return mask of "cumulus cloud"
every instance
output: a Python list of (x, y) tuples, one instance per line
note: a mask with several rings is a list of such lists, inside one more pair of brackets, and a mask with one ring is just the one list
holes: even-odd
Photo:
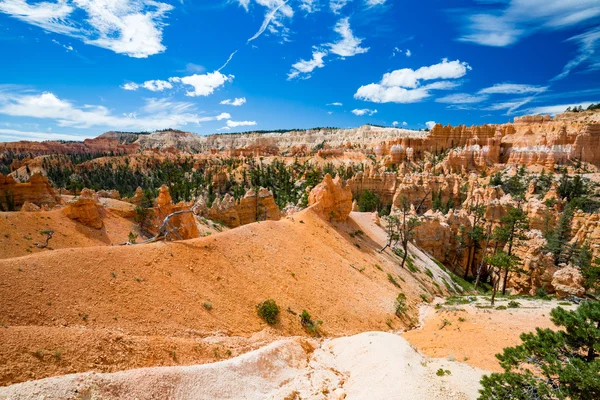
[(342, 37), (336, 42), (327, 44), (331, 53), (344, 57), (350, 57), (359, 54), (365, 53), (369, 51), (369, 48), (359, 47), (363, 40), (363, 39), (355, 37), (350, 27), (349, 18), (347, 17), (340, 20), (335, 26), (334, 31)]
[(192, 102), (177, 102), (166, 99), (146, 99), (146, 103), (141, 109), (122, 115), (116, 115), (107, 107), (96, 105), (85, 105), (79, 106), (67, 100), (62, 99), (50, 92), (34, 94), (30, 92), (5, 92), (0, 94), (0, 114), (16, 117), (23, 117), (52, 120), (60, 127), (80, 128), (101, 127), (112, 129), (153, 130), (167, 128), (175, 128), (191, 124), (197, 125), (203, 122), (222, 120), (232, 118), (226, 113), (212, 116), (200, 115)]
[(310, 78), (312, 72), (317, 68), (324, 68), (324, 63), (323, 59), (327, 54), (327, 52), (318, 50), (313, 51), (313, 56), (311, 60), (301, 60), (292, 65), (292, 68), (288, 74), (288, 80), (300, 77), (306, 79)]
[(257, 125), (257, 122), (255, 121), (238, 121), (228, 120), (226, 124), (227, 124), (227, 127), (232, 128), (234, 128), (242, 126), (253, 126)]
[(146, 89), (155, 92), (158, 91), (162, 91), (166, 89), (171, 89), (173, 88), (172, 84), (166, 81), (160, 80), (151, 80), (144, 82), (142, 86)]
[(365, 109), (355, 109), (351, 111), (353, 112), (352, 113), (357, 116), (362, 116), (366, 115), (371, 116), (377, 113), (378, 112), (377, 110)]
[(163, 29), (165, 25), (164, 20), (168, 12), (174, 9), (172, 5), (152, 0), (58, 0), (54, 3), (48, 2), (28, 2), (24, 0), (3, 0), (0, 4), (0, 11), (20, 20), (39, 27), (48, 32), (60, 34), (79, 39), (85, 43), (107, 49), (119, 54), (123, 54), (137, 58), (143, 58), (163, 52), (166, 48), (162, 43)]
[(207, 96), (213, 94), (215, 90), (227, 83), (233, 81), (234, 75), (225, 75), (218, 71), (215, 72), (203, 74), (197, 74), (181, 77), (174, 77), (168, 78), (168, 81), (162, 80), (152, 80), (146, 81), (141, 84), (133, 82), (128, 82), (121, 86), (122, 89), (132, 91), (142, 88), (156, 92), (174, 88), (173, 84), (179, 84), (183, 86), (191, 86), (193, 89), (187, 90), (186, 95), (190, 97)]
[(407, 126), (408, 124), (407, 122), (403, 122), (401, 123), (397, 121), (395, 121), (391, 124), (395, 127), (400, 126), (398, 125)]
[[(457, 82), (447, 81), (449, 79), (457, 79), (463, 77), (472, 68), (465, 62), (458, 61), (460, 60), (450, 61), (443, 59), (441, 63), (422, 67), (416, 70), (406, 68), (397, 70), (384, 74), (380, 82), (362, 86), (357, 91), (354, 96), (357, 99), (379, 103), (386, 103), (390, 102), (399, 103), (414, 103), (430, 96), (430, 90), (446, 90), (454, 88), (458, 86)], [(441, 80), (424, 85), (423, 81)]]
[(232, 100), (231, 99), (227, 99), (220, 102), (221, 105), (241, 106), (246, 103), (246, 98), (244, 97), (242, 98), (236, 98)]
[(432, 129), (435, 127), (436, 123), (435, 121), (429, 121), (425, 123), (426, 127), (431, 130)]

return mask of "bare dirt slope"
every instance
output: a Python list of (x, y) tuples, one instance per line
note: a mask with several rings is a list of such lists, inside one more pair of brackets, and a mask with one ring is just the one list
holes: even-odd
[[(380, 332), (368, 332), (359, 335), (316, 342), (298, 338), (280, 340), (258, 350), (233, 359), (213, 364), (184, 367), (148, 368), (110, 374), (85, 373), (29, 382), (0, 389), (0, 399), (24, 399), (35, 397), (70, 399), (185, 399), (352, 399), (475, 399), (483, 371), (461, 363), (427, 359), (411, 348), (407, 341), (396, 335)], [(450, 372), (442, 378), (434, 373), (439, 367)]]
[[(46, 253), (57, 249), (90, 247), (111, 245), (126, 242), (130, 231), (134, 229), (133, 221), (118, 215), (117, 211), (103, 210), (103, 219), (104, 227), (100, 229), (95, 229), (84, 225), (65, 216), (61, 209), (52, 211), (30, 212), (6, 212), (0, 213), (0, 259), (5, 259), (40, 253)], [(39, 249), (34, 243), (45, 241), (45, 235), (41, 234), (42, 230), (54, 230), (54, 235), (46, 249)]]
[[(145, 366), (189, 364), (216, 360), (254, 348), (256, 341), (246, 339), (267, 326), (256, 314), (255, 304), (272, 297), (281, 307), (281, 321), (272, 331), (272, 337), (305, 334), (296, 315), (306, 308), (315, 319), (323, 321), (322, 330), (330, 336), (348, 335), (371, 330), (401, 329), (415, 320), (422, 294), (437, 290), (427, 275), (398, 269), (397, 260), (386, 254), (378, 254), (379, 246), (365, 234), (355, 233), (361, 229), (353, 220), (334, 226), (324, 221), (310, 209), (278, 222), (261, 222), (212, 236), (181, 242), (122, 247), (97, 247), (56, 250), (19, 258), (0, 260), (0, 327), (0, 385), (67, 373), (86, 371), (112, 371)], [(394, 301), (400, 290), (406, 294), (410, 307), (407, 319), (401, 320), (394, 316)], [(205, 345), (206, 339), (217, 335), (224, 346)], [(388, 273), (396, 277), (399, 288), (389, 281)], [(239, 341), (228, 337), (243, 337)]]

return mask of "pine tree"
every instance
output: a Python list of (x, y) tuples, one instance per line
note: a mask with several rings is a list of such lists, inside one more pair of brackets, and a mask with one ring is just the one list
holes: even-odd
[(584, 400), (600, 399), (600, 360), (597, 355), (600, 350), (600, 302), (584, 302), (574, 311), (568, 311), (559, 307), (550, 312), (552, 322), (561, 329), (556, 331), (537, 328), (535, 333), (525, 333), (521, 335), (522, 345), (504, 349), (503, 353), (496, 356), (505, 372), (484, 376), (481, 381), (480, 400), (518, 400), (522, 399), (559, 400), (573, 399)]
[(566, 261), (566, 255), (568, 244), (571, 238), (571, 224), (573, 217), (573, 212), (572, 207), (567, 206), (563, 212), (555, 229), (549, 232), (547, 236), (547, 242), (546, 249), (553, 254), (554, 261), (557, 266), (562, 262)]
[[(513, 250), (516, 240), (522, 241), (528, 239), (524, 234), (529, 227), (528, 218), (521, 208), (514, 207), (510, 207), (507, 214), (500, 219), (500, 225), (494, 229), (494, 237), (496, 241), (508, 245), (507, 256), (512, 257), (513, 255)], [(502, 294), (505, 295), (508, 278), (509, 270), (507, 267), (504, 271), (503, 285)]]

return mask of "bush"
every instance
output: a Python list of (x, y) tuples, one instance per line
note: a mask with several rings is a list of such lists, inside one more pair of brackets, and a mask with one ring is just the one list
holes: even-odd
[(406, 298), (405, 294), (401, 293), (399, 293), (395, 301), (395, 314), (399, 317), (401, 317), (408, 309), (408, 307), (406, 303)]
[(280, 311), (279, 307), (274, 300), (268, 299), (257, 305), (257, 312), (258, 316), (262, 318), (266, 322), (270, 325), (277, 324), (278, 318)]
[(399, 284), (393, 276), (392, 274), (388, 273), (387, 276), (389, 281), (395, 286), (399, 288), (401, 288), (400, 284)]
[(300, 316), (300, 320), (301, 324), (309, 334), (317, 334), (319, 333), (319, 329), (323, 322), (321, 321), (313, 321), (311, 316), (308, 312), (307, 310), (303, 310)]
[(373, 192), (369, 190), (365, 190), (360, 197), (358, 201), (358, 205), (360, 212), (371, 212), (376, 211), (379, 205), (380, 200), (378, 195)]
[(520, 303), (513, 300), (514, 301), (510, 301), (507, 306), (509, 308), (519, 308), (521, 304)]
[(537, 288), (536, 294), (535, 296), (540, 299), (546, 300), (550, 299), (550, 297), (547, 292), (544, 285), (543, 287), (542, 287), (538, 289)]

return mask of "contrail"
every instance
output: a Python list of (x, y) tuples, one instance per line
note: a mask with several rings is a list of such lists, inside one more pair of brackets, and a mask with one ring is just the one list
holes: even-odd
[(219, 72), (227, 66), (234, 56), (238, 51), (239, 50), (235, 50), (229, 57), (227, 61), (226, 61), (224, 65), (217, 70)]
[(286, 0), (282, 3), (276, 8), (266, 15), (262, 25), (257, 33), (249, 39), (247, 40), (247, 44), (248, 43), (256, 39), (262, 35), (267, 28), (270, 23), (273, 19), (276, 13), (279, 9), (285, 5), (286, 5), (288, 0)]

